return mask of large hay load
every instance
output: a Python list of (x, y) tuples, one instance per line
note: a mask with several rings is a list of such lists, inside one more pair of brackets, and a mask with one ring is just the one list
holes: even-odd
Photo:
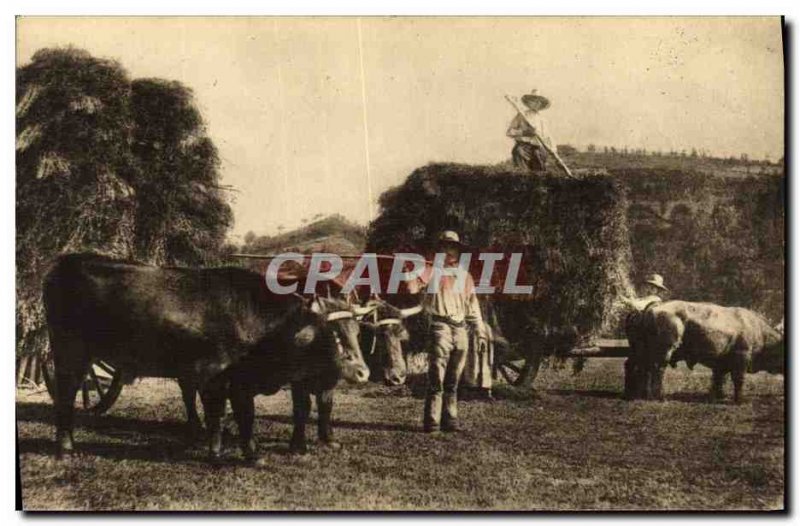
[(370, 226), (366, 251), (389, 253), (401, 251), (432, 254), (437, 234), (446, 229), (459, 231), (477, 260), (477, 252), (519, 252), (523, 253), (521, 275), (534, 288), (530, 295), (506, 296), (497, 293), (491, 296), (503, 334), (527, 356), (532, 352), (557, 353), (588, 337), (618, 333), (621, 314), (617, 294), (632, 292), (628, 277), (631, 257), (627, 225), (625, 192), (612, 177), (595, 172), (572, 179), (553, 174), (541, 176), (506, 168), (455, 164), (431, 164), (414, 171), (401, 186), (390, 189), (380, 197), (381, 214)]
[(670, 290), (671, 298), (745, 307), (763, 314), (775, 325), (784, 317), (785, 179), (782, 174), (765, 174), (737, 177), (696, 172), (659, 169), (630, 168), (613, 170), (613, 176), (625, 185), (630, 205), (628, 213), (634, 263), (632, 276), (638, 280), (653, 272), (664, 275)]

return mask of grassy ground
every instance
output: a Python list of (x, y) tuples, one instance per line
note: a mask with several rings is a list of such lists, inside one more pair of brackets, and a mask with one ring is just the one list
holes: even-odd
[(257, 434), (264, 465), (252, 467), (242, 463), (232, 442), (222, 466), (207, 465), (202, 447), (185, 448), (182, 437), (183, 412), (176, 383), (165, 380), (147, 379), (125, 388), (118, 402), (105, 417), (80, 416), (76, 433), (79, 454), (63, 461), (54, 459), (52, 407), (47, 394), (18, 390), (17, 419), (24, 506), (29, 510), (58, 509), (381, 509), (410, 510), (474, 509), (554, 510), (619, 509), (780, 509), (784, 504), (784, 379), (761, 374), (748, 376), (745, 404), (705, 404), (710, 372), (705, 368), (668, 370), (666, 402), (625, 402), (619, 398), (622, 380), (622, 360), (594, 359), (576, 377), (567, 369), (542, 371), (536, 398), (498, 385), (498, 402), (462, 401), (463, 433), (429, 436), (420, 431), (422, 403), (417, 389), (380, 387), (347, 388), (338, 393), (335, 414), (340, 451), (317, 447), (307, 456), (287, 455), (291, 408), (288, 392), (257, 399)]

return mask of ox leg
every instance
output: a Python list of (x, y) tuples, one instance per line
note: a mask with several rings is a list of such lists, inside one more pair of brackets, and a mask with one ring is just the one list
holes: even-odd
[(339, 445), (334, 441), (331, 417), (333, 408), (334, 398), (333, 389), (319, 391), (316, 395), (318, 413), (318, 437), (321, 442), (335, 448)]
[(742, 397), (745, 375), (745, 369), (744, 365), (737, 364), (731, 372), (731, 376), (734, 390), (734, 404), (739, 404), (743, 402)]
[(239, 431), (240, 447), (245, 460), (252, 461), (257, 458), (255, 442), (253, 438), (254, 419), (255, 415), (254, 402), (254, 393), (249, 390), (246, 386), (236, 385), (230, 387), (230, 398), (234, 416)]
[(224, 381), (215, 379), (209, 382), (204, 389), (200, 392), (201, 398), (204, 408), (209, 438), (209, 459), (216, 460), (220, 458), (222, 447), (222, 433), (221, 420), (224, 413), (226, 398), (226, 387)]
[(642, 394), (642, 398), (648, 400), (652, 399), (653, 395), (653, 370), (654, 368), (652, 364), (641, 365), (641, 380), (642, 384), (641, 388)]
[(644, 398), (650, 400), (659, 400), (663, 398), (663, 393), (662, 386), (665, 367), (657, 363), (650, 363), (643, 367), (643, 384)]
[(653, 375), (652, 379), (653, 385), (652, 391), (653, 399), (658, 400), (663, 400), (663, 380), (665, 373), (665, 365), (655, 365), (653, 371)]
[(543, 357), (542, 349), (532, 349), (526, 360), (521, 372), (514, 385), (524, 387), (532, 391), (534, 390), (534, 383), (538, 375)]
[(293, 421), (294, 427), (290, 443), (290, 451), (296, 453), (306, 453), (307, 450), (305, 426), (309, 416), (311, 405), (310, 395), (307, 389), (303, 386), (292, 384)]
[(73, 426), (74, 428), (74, 401), (81, 382), (83, 378), (83, 373), (72, 371), (73, 370), (61, 371), (56, 370), (56, 397), (55, 406), (56, 436), (57, 456), (61, 456), (66, 453), (71, 453), (74, 449)]
[(642, 377), (641, 368), (638, 363), (633, 357), (629, 357), (624, 364), (624, 391), (623, 395), (624, 399), (629, 400), (637, 399), (642, 397)]
[(187, 415), (187, 438), (190, 443), (195, 441), (202, 433), (203, 428), (197, 411), (196, 398), (198, 389), (195, 381), (187, 378), (179, 378), (178, 381)]
[(715, 366), (712, 371), (712, 385), (710, 395), (710, 400), (712, 403), (720, 401), (724, 398), (724, 394), (723, 390), (725, 379), (727, 372), (726, 370), (719, 366)]
[(56, 391), (55, 412), (57, 457), (61, 457), (65, 453), (73, 452), (74, 446), (73, 430), (74, 424), (74, 401), (78, 390), (83, 380), (89, 361), (82, 343), (78, 341), (70, 341), (65, 338), (54, 337), (51, 333), (51, 342), (55, 364)]

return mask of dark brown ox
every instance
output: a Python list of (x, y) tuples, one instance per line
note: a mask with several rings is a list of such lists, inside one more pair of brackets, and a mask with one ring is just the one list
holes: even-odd
[(713, 370), (711, 394), (712, 400), (722, 399), (725, 376), (730, 373), (734, 388), (734, 402), (741, 402), (745, 372), (763, 371), (782, 375), (784, 362), (784, 336), (769, 324), (763, 316), (744, 308), (719, 306), (714, 304), (679, 301), (669, 301), (657, 304), (630, 318), (627, 328), (632, 354), (626, 365), (626, 396), (634, 398), (661, 398), (664, 369), (668, 363), (675, 366), (682, 359), (691, 367), (698, 362), (709, 367)]
[(387, 385), (394, 386), (405, 384), (407, 373), (407, 367), (403, 346), (409, 339), (409, 333), (405, 325), (408, 318), (418, 314), (423, 310), (421, 305), (404, 308), (398, 308), (382, 300), (369, 302), (370, 315), (364, 317), (361, 322), (369, 339), (370, 348), (366, 351), (369, 365), (375, 380), (382, 381)]
[[(78, 386), (91, 359), (100, 358), (116, 364), (130, 379), (141, 375), (178, 378), (185, 395), (191, 394), (191, 404), (186, 401), (190, 420), (196, 417), (193, 407), (194, 391), (198, 388), (206, 407), (207, 423), (211, 432), (211, 455), (219, 455), (219, 422), (227, 393), (231, 396), (246, 455), (253, 455), (251, 437), (253, 413), (242, 400), (253, 392), (273, 392), (285, 384), (292, 384), (296, 406), (308, 406), (308, 388), (320, 398), (320, 437), (328, 440), (332, 391), (340, 376), (352, 382), (365, 382), (370, 376), (358, 344), (358, 327), (352, 312), (320, 303), (310, 306), (308, 301), (294, 296), (274, 296), (267, 291), (262, 275), (237, 268), (197, 269), (159, 268), (84, 254), (61, 256), (45, 280), (44, 297), (56, 376), (56, 436), (59, 452), (73, 450), (73, 405)], [(305, 449), (305, 424), (309, 413), (295, 410), (292, 448)]]

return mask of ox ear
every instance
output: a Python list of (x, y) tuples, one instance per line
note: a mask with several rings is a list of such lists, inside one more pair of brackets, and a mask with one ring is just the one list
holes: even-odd
[(407, 329), (402, 325), (399, 325), (400, 329), (398, 332), (398, 339), (403, 342), (406, 342), (410, 340), (410, 335)]
[(307, 347), (316, 339), (317, 333), (317, 328), (312, 325), (306, 325), (296, 332), (293, 339), (294, 345), (299, 348)]
[(316, 314), (321, 314), (323, 309), (321, 302), (321, 300), (317, 297), (315, 297), (311, 302), (309, 307), (311, 311), (312, 312)]

